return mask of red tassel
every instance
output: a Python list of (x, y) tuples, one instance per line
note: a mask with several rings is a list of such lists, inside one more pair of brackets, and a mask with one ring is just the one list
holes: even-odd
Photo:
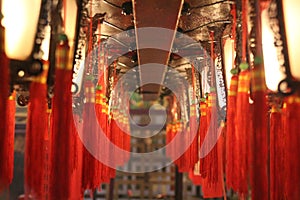
[[(178, 168), (179, 172), (188, 172), (192, 166), (191, 165), (191, 159), (190, 161), (191, 155), (191, 149), (190, 147), (180, 156), (179, 161)], [(183, 134), (183, 139), (182, 143), (186, 143), (190, 138), (190, 130), (188, 129), (186, 129), (181, 133), (178, 134)], [(183, 144), (186, 145), (188, 144)]]
[[(199, 135), (200, 139), (199, 146), (199, 150), (200, 150), (205, 147), (201, 146), (203, 145), (204, 139), (206, 135), (208, 127), (207, 126), (207, 105), (205, 102), (201, 102), (200, 105), (200, 116)], [(207, 163), (207, 158), (205, 157), (200, 157), (200, 172), (201, 176), (205, 178), (206, 177), (208, 168)]]
[(192, 100), (190, 108), (190, 121), (189, 119), (190, 136), (189, 141), (192, 140), (191, 144), (190, 145), (190, 164), (189, 168), (192, 169), (197, 162), (198, 160), (198, 136), (199, 138), (198, 131), (197, 121), (196, 108), (196, 87), (195, 68), (193, 64), (192, 66), (192, 76), (191, 74), (192, 80), (192, 94), (190, 98)]
[(252, 196), (253, 199), (268, 199), (268, 180), (267, 167), (268, 151), (267, 126), (268, 116), (266, 98), (266, 89), (264, 79), (264, 73), (263, 68), (259, 68), (257, 64), (252, 72), (252, 77), (253, 85), (252, 89), (253, 103), (253, 129), (252, 144), (251, 148), (252, 152), (252, 161), (253, 171), (251, 172)]
[(286, 199), (298, 199), (300, 195), (299, 184), (300, 186), (300, 159), (299, 155), (300, 151), (299, 148), (300, 144), (299, 135), (299, 131), (300, 109), (300, 97), (296, 95), (287, 98), (285, 104), (286, 106), (284, 115), (285, 119), (285, 127), (284, 125), (286, 142), (285, 148), (286, 164), (285, 174), (286, 176), (285, 185)]
[[(207, 180), (209, 184), (214, 184), (218, 182), (219, 175), (218, 172), (219, 165), (218, 164), (218, 154), (217, 145), (215, 144), (218, 139), (218, 128), (217, 109), (215, 88), (211, 88), (212, 92), (208, 95), (207, 114), (207, 132), (203, 142), (202, 147), (205, 151), (201, 150), (200, 155), (201, 157), (206, 156), (207, 176)], [(210, 57), (211, 79), (211, 85), (214, 86), (215, 80), (215, 67), (214, 69), (215, 63), (215, 57), (214, 42), (212, 42), (211, 42), (210, 47)], [(209, 36), (210, 34), (210, 40), (214, 41), (215, 39), (214, 31), (210, 31)]]
[(270, 116), (270, 199), (285, 199), (284, 196), (284, 188), (281, 183), (284, 183), (283, 177), (284, 175), (283, 171), (284, 167), (283, 142), (285, 137), (283, 133), (282, 124), (282, 117), (281, 110), (275, 105), (273, 105), (272, 108)]
[(189, 139), (193, 141), (192, 142), (190, 146), (190, 167), (188, 168), (192, 169), (196, 163), (197, 163), (199, 158), (198, 155), (199, 150), (198, 147), (198, 143), (199, 133), (195, 123), (197, 122), (196, 120), (196, 116), (194, 116), (192, 120), (191, 118), (190, 131), (195, 131), (194, 133), (192, 132), (189, 134), (194, 138)]
[(71, 195), (71, 178), (75, 168), (76, 148), (76, 139), (77, 135), (72, 112), (72, 96), (71, 92), (72, 78), (72, 68), (69, 64), (69, 48), (67, 40), (63, 40), (56, 48), (56, 65), (55, 78), (54, 93), (52, 115), (53, 119), (51, 145), (51, 160), (50, 181), (49, 185), (50, 189), (50, 199), (68, 199)]
[[(71, 178), (71, 188), (70, 195), (71, 193), (70, 199), (81, 199), (83, 198), (83, 194), (81, 182), (82, 178), (82, 169), (83, 157), (82, 159), (83, 146), (82, 142), (78, 135), (76, 137), (74, 148), (75, 148), (74, 151), (76, 155), (75, 160), (75, 168)], [(80, 122), (80, 117), (76, 115), (73, 115), (77, 130), (77, 133), (82, 133), (82, 127)]]
[[(125, 151), (127, 151), (126, 146), (125, 147), (126, 143), (126, 137), (127, 133), (124, 131), (122, 130), (126, 130), (125, 123), (125, 116), (121, 113), (119, 113), (118, 122), (120, 127), (119, 128), (119, 133), (121, 140), (119, 142), (119, 147)], [(127, 155), (125, 154), (121, 154), (119, 160), (120, 158), (120, 163), (119, 165), (121, 166), (125, 164)]]
[[(1, 179), (0, 184), (0, 194), (3, 189), (7, 188), (12, 181), (13, 177), (14, 155), (14, 146), (15, 114), (15, 104), (16, 104), (14, 95), (12, 95), (6, 100), (5, 107), (1, 112), (5, 110), (6, 114), (4, 118), (0, 118), (4, 120), (2, 121), (0, 127), (0, 135), (1, 133), (0, 140), (0, 160), (2, 160), (1, 164), (0, 165), (0, 175)], [(4, 124), (5, 128), (2, 129), (2, 123)]]
[(260, 10), (261, 6), (261, 1), (255, 1), (255, 10), (257, 14), (255, 22), (256, 23), (255, 30), (255, 45), (254, 66), (252, 72), (251, 82), (252, 84), (253, 108), (253, 120), (252, 143), (251, 147), (252, 153), (252, 165), (253, 169), (251, 173), (252, 195), (252, 199), (270, 199), (269, 193), (268, 154), (268, 110), (266, 98), (267, 90), (265, 80), (265, 76), (264, 71), (262, 47), (261, 12)]
[(9, 97), (9, 86), (10, 82), (9, 77), (9, 60), (6, 55), (4, 51), (4, 27), (0, 24), (0, 42), (1, 46), (0, 53), (0, 103), (0, 159), (0, 193), (7, 188), (12, 181), (13, 175), (14, 146), (14, 128), (15, 124), (14, 122), (15, 106), (15, 102), (13, 96)]
[[(92, 117), (95, 117), (94, 100), (95, 102), (94, 95), (94, 86), (92, 81), (86, 80), (85, 83), (85, 95), (86, 101), (84, 105), (83, 114), (83, 136), (84, 144), (89, 144), (90, 151), (91, 150), (98, 148), (97, 145), (98, 138), (97, 135), (100, 132), (97, 128), (98, 124), (96, 123), (97, 121)], [(90, 153), (86, 146), (83, 150), (83, 160), (82, 183), (82, 189), (94, 189), (99, 186), (101, 182), (101, 178), (98, 172), (100, 162), (92, 155)]]
[(226, 184), (228, 188), (233, 188), (233, 182), (238, 178), (235, 173), (237, 169), (238, 168), (234, 165), (234, 161), (237, 157), (237, 151), (235, 148), (237, 145), (236, 136), (235, 138), (236, 112), (236, 100), (237, 92), (238, 80), (238, 76), (234, 74), (231, 78), (230, 88), (228, 92), (227, 113), (227, 118), (226, 125), (227, 123), (226, 129), (227, 127), (226, 134)]
[(47, 152), (45, 145), (45, 136), (48, 135), (48, 122), (49, 116), (47, 112), (48, 107), (47, 100), (47, 87), (45, 77), (46, 73), (41, 76), (41, 79), (37, 79), (31, 83), (30, 88), (30, 101), (28, 107), (28, 116), (26, 130), (25, 158), (25, 196), (27, 200), (27, 198), (40, 199), (46, 199), (45, 195), (47, 191), (44, 190), (45, 184), (47, 184), (45, 179), (45, 175), (47, 171), (45, 164), (45, 156)]
[[(101, 46), (99, 41), (99, 52), (100, 54), (98, 62), (99, 62), (98, 67), (98, 75), (99, 73), (97, 86), (96, 88), (95, 111), (98, 122), (104, 134), (108, 137), (108, 136), (110, 132), (108, 122), (108, 109), (106, 93), (107, 71), (106, 67), (105, 56), (108, 56), (104, 53), (104, 49), (101, 49)], [(109, 181), (109, 170), (107, 166), (100, 162), (98, 164), (98, 170), (97, 170), (100, 175), (102, 181), (105, 182)], [(105, 153), (107, 156), (108, 152), (108, 149), (103, 148), (102, 151), (106, 151)], [(104, 146), (106, 145), (101, 143), (103, 147)], [(103, 142), (105, 141), (101, 141), (99, 142)]]
[[(209, 175), (203, 181), (202, 187), (203, 193), (204, 198), (214, 198), (226, 196), (223, 178), (223, 158), (222, 154), (224, 149), (224, 137), (220, 136), (217, 143), (212, 150), (216, 149), (215, 150), (217, 154), (215, 160), (210, 160), (207, 162), (211, 163), (212, 169), (213, 170), (215, 170), (209, 173), (215, 174), (214, 175), (212, 180)], [(217, 135), (222, 135), (223, 127), (224, 129), (224, 124), (222, 123), (220, 129), (219, 127)]]
[[(111, 120), (112, 138), (112, 142), (119, 148), (125, 150), (123, 151), (128, 151), (128, 147), (126, 147), (128, 142), (127, 140), (128, 140), (127, 134), (126, 132), (127, 128), (125, 124), (125, 120), (126, 120), (125, 116), (118, 112), (118, 110), (115, 110), (113, 113), (114, 117), (115, 115), (114, 119)], [(126, 162), (128, 155), (127, 157), (126, 153), (121, 153), (123, 154), (118, 155), (116, 165), (121, 166)]]
[[(205, 163), (207, 168), (206, 167), (208, 181), (209, 183), (213, 183), (217, 182), (218, 178), (218, 162), (217, 145), (213, 145), (213, 143), (217, 138), (218, 123), (217, 120), (216, 101), (216, 97), (215, 93), (210, 93), (208, 97), (207, 112), (207, 131), (206, 135), (204, 139), (203, 147), (208, 154), (206, 156), (206, 160), (203, 162)], [(200, 157), (202, 153), (201, 151), (200, 155)]]
[(169, 101), (171, 110), (170, 111), (171, 118), (169, 123), (167, 124), (166, 129), (166, 153), (169, 158), (177, 165), (178, 164), (178, 160), (175, 157), (175, 155), (176, 145), (174, 140), (172, 144), (172, 141), (176, 134), (176, 127), (177, 119), (177, 112), (176, 97), (172, 96), (174, 97), (170, 97)]
[[(179, 167), (181, 163), (180, 157), (176, 158), (177, 152), (178, 154), (178, 149), (176, 148), (178, 144), (178, 143), (175, 139), (174, 142), (170, 147), (171, 149), (171, 158), (174, 163), (174, 164), (178, 166), (178, 171), (179, 169)], [(179, 121), (175, 121), (177, 122), (173, 122), (175, 123), (171, 125), (172, 129), (171, 134), (171, 141), (175, 138), (176, 134), (180, 134), (181, 132), (182, 125)]]
[[(236, 120), (235, 133), (236, 143), (235, 147), (236, 147), (233, 151), (237, 152), (235, 160), (234, 166), (236, 167), (234, 176), (232, 177), (236, 178), (236, 181), (233, 181), (233, 189), (237, 191), (242, 195), (247, 194), (248, 190), (248, 176), (249, 172), (248, 163), (248, 151), (249, 129), (250, 126), (249, 117), (250, 110), (249, 99), (250, 75), (247, 69), (244, 70), (239, 73), (238, 91), (236, 99)], [(247, 63), (244, 63), (245, 67), (246, 68)]]
[[(85, 69), (85, 74), (84, 78), (86, 79), (84, 83), (84, 89), (85, 101), (83, 111), (83, 133), (82, 133), (85, 146), (83, 149), (83, 155), (82, 178), (82, 190), (89, 189), (94, 190), (100, 185), (101, 181), (101, 174), (98, 170), (103, 167), (99, 161), (88, 151), (91, 150), (97, 153), (98, 149), (98, 145), (100, 144), (98, 135), (100, 131), (98, 126), (95, 108), (95, 89), (93, 81), (93, 61), (94, 57), (92, 57), (93, 43), (93, 28), (92, 19), (90, 19), (89, 28), (88, 51), (89, 57), (88, 57)], [(90, 12), (92, 12), (92, 3), (90, 6)]]

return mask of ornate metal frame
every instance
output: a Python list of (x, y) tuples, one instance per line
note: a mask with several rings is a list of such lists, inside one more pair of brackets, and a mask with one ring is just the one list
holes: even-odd
[(280, 81), (279, 85), (278, 86), (278, 91), (280, 95), (286, 96), (290, 95), (296, 92), (296, 90), (299, 90), (300, 82), (296, 80), (295, 79), (292, 74), (291, 71), (289, 60), (288, 46), (287, 43), (285, 26), (283, 8), (282, 0), (273, 0), (270, 4), (269, 8), (269, 12), (270, 22), (271, 28), (274, 33), (274, 37), (275, 41), (274, 44), (277, 50), (278, 58), (280, 65), (281, 70), (283, 70), (286, 76), (286, 78)]

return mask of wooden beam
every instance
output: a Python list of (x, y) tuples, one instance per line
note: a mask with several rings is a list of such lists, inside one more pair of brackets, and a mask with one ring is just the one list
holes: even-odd
[[(165, 67), (161, 66), (167, 65), (170, 57), (170, 50), (172, 47), (179, 20), (182, 7), (184, 0), (174, 0), (170, 1), (162, 0), (133, 0), (133, 11), (135, 23), (137, 45), (138, 61), (140, 68), (140, 74), (141, 86), (145, 83), (144, 79), (151, 80), (157, 80), (154, 82), (158, 82), (161, 84), (150, 84), (146, 85), (141, 88), (142, 92), (155, 93), (151, 95), (147, 95), (147, 100), (153, 100), (157, 99), (163, 82), (165, 71)], [(147, 27), (152, 27), (169, 29), (170, 31), (161, 33), (160, 31), (152, 32), (143, 31), (141, 28), (145, 28)], [(159, 48), (152, 48), (142, 49), (142, 47), (148, 46), (149, 43), (153, 43), (158, 44)], [(141, 67), (143, 64), (155, 63), (160, 64), (160, 67), (153, 65), (152, 68), (150, 64), (146, 67)]]

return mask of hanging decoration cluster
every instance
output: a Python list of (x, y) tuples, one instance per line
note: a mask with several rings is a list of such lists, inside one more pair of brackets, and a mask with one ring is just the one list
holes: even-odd
[[(300, 143), (298, 125), (300, 118), (300, 97), (299, 90), (288, 96), (272, 92), (266, 87), (264, 55), (262, 44), (262, 31), (261, 12), (269, 7), (270, 1), (241, 0), (231, 5), (232, 24), (229, 38), (218, 35), (213, 27), (209, 27), (209, 41), (200, 67), (209, 69), (208, 77), (200, 77), (195, 65), (191, 64), (191, 72), (188, 76), (190, 82), (189, 86), (181, 85), (177, 88), (181, 96), (169, 95), (169, 117), (166, 126), (166, 154), (175, 163), (180, 173), (189, 173), (189, 177), (195, 185), (201, 185), (204, 198), (226, 197), (226, 192), (232, 190), (242, 199), (297, 199), (300, 195), (300, 164), (299, 149)], [(73, 95), (71, 91), (73, 75), (73, 57), (68, 38), (63, 29), (52, 37), (52, 52), (54, 60), (40, 60), (43, 67), (42, 73), (30, 79), (29, 92), (28, 117), (26, 127), (25, 172), (25, 199), (76, 199), (83, 198), (84, 191), (90, 190), (91, 194), (103, 183), (110, 183), (116, 174), (116, 167), (124, 165), (130, 158), (130, 127), (127, 110), (129, 101), (126, 94), (126, 85), (119, 77), (116, 60), (109, 64), (109, 52), (105, 44), (101, 43), (101, 19), (96, 20), (92, 17), (87, 17), (84, 29), (86, 36), (80, 51), (84, 53), (83, 85), (76, 85), (79, 92)], [(0, 30), (0, 175), (0, 193), (8, 189), (13, 177), (15, 109), (15, 92), (11, 85), (9, 66), (9, 61), (4, 50), (4, 29), (1, 25)], [(224, 45), (227, 39), (232, 44), (231, 55), (231, 64), (227, 67), (219, 59)], [(220, 79), (228, 79), (225, 115), (220, 105), (219, 93), (220, 89)], [(88, 14), (93, 15), (92, 3)], [(216, 71), (221, 66), (221, 76)], [(209, 86), (205, 91), (203, 82)], [(225, 76), (225, 70), (232, 74)], [(54, 85), (49, 84), (52, 77)], [(56, 68), (50, 70), (50, 65)], [(121, 81), (120, 88), (116, 87)], [(123, 154), (116, 154), (121, 150)]]
[[(183, 173), (189, 171), (189, 176), (193, 183), (201, 186), (205, 198), (226, 196), (226, 191), (233, 190), (242, 200), (247, 198), (258, 199), (289, 199), (297, 198), (298, 193), (297, 184), (299, 180), (299, 160), (297, 156), (299, 141), (299, 135), (296, 128), (299, 117), (299, 93), (297, 92), (288, 97), (283, 96), (279, 93), (272, 93), (266, 86), (264, 64), (263, 60), (264, 54), (262, 46), (262, 31), (261, 14), (264, 9), (268, 9), (270, 1), (258, 1), (244, 0), (239, 3), (231, 5), (232, 24), (230, 38), (221, 38), (223, 46), (226, 40), (230, 40), (233, 48), (225, 51), (231, 51), (231, 66), (224, 66), (232, 75), (226, 77), (228, 81), (226, 122), (220, 122), (214, 114), (216, 108), (216, 89), (212, 88), (205, 98), (199, 97), (199, 125), (197, 134), (198, 142), (198, 160), (194, 166), (193, 156), (187, 157), (182, 156), (174, 162)], [(177, 125), (180, 120), (175, 96), (171, 105), (171, 113), (172, 117), (166, 129), (167, 142), (171, 143), (176, 134), (182, 134), (182, 127)], [(217, 142), (207, 155), (201, 155), (206, 148), (205, 141), (206, 137), (213, 137), (214, 133), (219, 136)], [(212, 72), (215, 70), (213, 45), (211, 45), (211, 61)], [(167, 155), (173, 155), (176, 150), (173, 146), (167, 151)], [(211, 31), (211, 44), (215, 40)], [(211, 73), (211, 78), (215, 80), (214, 73)], [(181, 166), (184, 164), (190, 163), (190, 166)], [(190, 153), (188, 149), (183, 155)], [(193, 98), (193, 94), (188, 97)]]
[[(124, 91), (114, 91), (113, 87), (117, 81), (116, 67), (114, 66), (114, 76), (109, 78), (108, 53), (105, 45), (100, 43), (100, 38), (96, 38), (93, 17), (89, 20), (87, 45), (81, 50), (86, 51), (88, 55), (85, 60), (83, 77), (84, 81), (81, 91), (75, 98), (71, 92), (73, 76), (73, 52), (69, 45), (68, 36), (64, 33), (65, 27), (61, 27), (62, 30), (52, 36), (51, 44), (54, 50), (51, 52), (54, 59), (40, 60), (43, 70), (41, 74), (31, 77), (29, 88), (28, 116), (26, 125), (24, 181), (25, 199), (81, 199), (88, 188), (92, 193), (104, 183), (109, 183), (111, 179), (115, 177), (115, 168), (123, 165), (129, 160), (130, 144), (128, 116), (124, 111), (128, 107), (123, 101), (125, 95)], [(0, 26), (0, 42), (1, 46), (0, 57), (1, 78), (0, 91), (0, 113), (1, 117), (0, 128), (0, 193), (8, 190), (13, 178), (15, 110), (15, 94), (10, 87), (9, 60), (6, 56), (4, 49), (4, 28)], [(104, 161), (112, 158), (113, 154), (108, 143), (113, 144), (127, 153), (115, 157), (116, 162), (111, 165)], [(81, 112), (77, 112), (75, 100), (84, 101)], [(102, 160), (96, 156), (103, 155), (103, 151), (105, 156)], [(100, 137), (101, 133), (104, 133), (106, 140)], [(115, 101), (114, 106), (110, 106), (110, 101)], [(94, 155), (94, 149), (100, 154)], [(96, 24), (100, 28), (100, 21)], [(50, 66), (56, 67), (50, 70)], [(64, 1), (64, 8), (67, 2)]]

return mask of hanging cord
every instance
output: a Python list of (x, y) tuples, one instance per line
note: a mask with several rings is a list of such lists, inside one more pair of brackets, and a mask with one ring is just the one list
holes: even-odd
[(67, 19), (66, 21), (67, 17), (67, 0), (63, 0), (63, 14), (64, 16), (62, 22), (63, 30), (65, 33), (66, 29), (66, 23)]
[(116, 59), (113, 63), (113, 69), (111, 82), (110, 89), (109, 105), (108, 112), (109, 118), (111, 117), (110, 112), (111, 114), (112, 108), (113, 95), (114, 91), (113, 90), (115, 85), (116, 73)]
[(248, 9), (247, 11), (248, 6), (248, 2), (247, 0), (243, 0), (242, 3), (242, 62), (247, 62), (247, 37), (248, 33), (247, 22), (247, 15)]
[(195, 104), (196, 102), (195, 101), (196, 97), (195, 94), (196, 90), (195, 77), (195, 68), (193, 63), (192, 65), (192, 74), (191, 75), (192, 79), (192, 83), (193, 91), (192, 98), (193, 102), (191, 103)]
[(237, 74), (237, 71), (235, 57), (234, 53), (236, 50), (236, 32), (237, 24), (237, 20), (236, 5), (234, 4), (233, 3), (231, 13), (233, 18), (232, 29), (232, 44), (233, 42), (232, 49), (232, 69), (231, 73), (233, 74)]
[[(211, 89), (215, 90), (213, 89), (216, 89), (211, 87), (214, 87), (215, 79), (215, 74), (214, 67), (215, 69), (214, 63), (215, 65), (214, 58), (215, 60), (214, 47), (214, 31), (210, 31), (209, 35), (210, 37), (211, 44), (210, 45), (210, 49), (211, 53), (210, 58), (211, 70), (210, 68), (211, 72), (211, 81), (210, 79)], [(210, 92), (212, 92), (211, 90)]]

